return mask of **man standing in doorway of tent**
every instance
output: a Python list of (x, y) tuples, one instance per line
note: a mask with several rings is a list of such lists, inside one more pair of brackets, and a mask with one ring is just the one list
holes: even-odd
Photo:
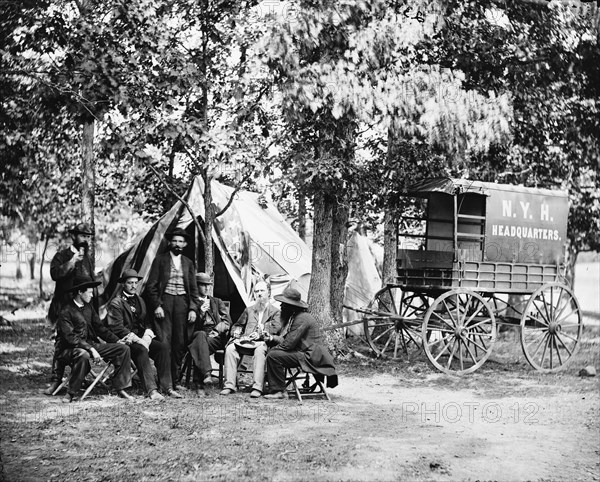
[(300, 368), (305, 372), (311, 373), (321, 377), (327, 376), (327, 386), (333, 388), (338, 384), (336, 371), (333, 362), (333, 358), (323, 343), (320, 329), (314, 317), (307, 312), (308, 305), (302, 301), (300, 292), (292, 288), (286, 288), (282, 294), (274, 297), (276, 301), (281, 301), (281, 320), (283, 327), (281, 335), (271, 335), (266, 337), (267, 342), (270, 346), (275, 345), (267, 354), (267, 377), (271, 393), (264, 398), (275, 399), (287, 398), (285, 372), (286, 368)]
[(198, 385), (208, 385), (212, 383), (210, 355), (216, 351), (225, 348), (231, 323), (229, 311), (221, 299), (208, 295), (212, 281), (209, 274), (201, 272), (196, 275), (199, 293), (198, 316), (195, 324), (189, 326), (190, 353), (194, 362), (194, 382)]
[(147, 322), (145, 301), (136, 293), (138, 282), (141, 278), (134, 269), (126, 269), (118, 281), (122, 284), (122, 291), (109, 303), (107, 318), (108, 329), (119, 338), (121, 343), (125, 343), (130, 347), (131, 357), (137, 368), (147, 395), (151, 400), (164, 400), (163, 396), (158, 392), (153, 370), (150, 364), (150, 358), (154, 361), (162, 393), (174, 398), (181, 398), (183, 397), (172, 388), (170, 351), (167, 343), (157, 340), (153, 331)]
[[(48, 318), (52, 325), (56, 326), (59, 315), (63, 308), (71, 301), (72, 297), (69, 291), (73, 285), (73, 280), (77, 277), (83, 277), (92, 278), (94, 274), (92, 262), (88, 254), (89, 244), (94, 233), (87, 223), (79, 223), (73, 228), (69, 230), (72, 240), (72, 245), (56, 253), (51, 261), (50, 270), (51, 279), (56, 282), (55, 291), (49, 309)], [(58, 336), (55, 341), (55, 347), (52, 365), (51, 385), (43, 392), (51, 396), (60, 384), (64, 375), (65, 365), (57, 360), (57, 350)]]
[(253, 384), (250, 398), (260, 398), (264, 390), (265, 373), (267, 346), (264, 340), (265, 336), (278, 334), (281, 328), (280, 315), (280, 310), (269, 303), (270, 293), (270, 287), (266, 282), (261, 280), (256, 283), (254, 288), (255, 304), (245, 309), (231, 331), (232, 338), (226, 348), (225, 355), (225, 388), (221, 391), (220, 395), (230, 395), (236, 391), (237, 368), (241, 355), (248, 355), (253, 357)]
[(179, 379), (182, 360), (186, 350), (186, 327), (188, 323), (194, 323), (196, 319), (196, 311), (198, 307), (198, 291), (195, 279), (195, 265), (188, 257), (182, 255), (183, 250), (187, 245), (188, 235), (183, 229), (177, 228), (166, 235), (169, 242), (169, 252), (157, 256), (152, 264), (145, 292), (149, 307), (154, 316), (154, 331), (158, 338), (170, 347), (172, 382), (175, 385)]

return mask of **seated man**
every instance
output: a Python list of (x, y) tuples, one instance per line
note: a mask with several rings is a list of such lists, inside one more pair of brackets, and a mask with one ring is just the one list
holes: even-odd
[[(279, 333), (281, 326), (278, 309), (269, 303), (270, 292), (268, 284), (264, 281), (258, 281), (255, 286), (254, 291), (256, 303), (245, 310), (232, 328), (232, 338), (226, 348), (225, 355), (225, 387), (220, 395), (228, 395), (234, 393), (236, 389), (237, 368), (240, 358), (240, 351), (253, 355), (253, 375), (254, 381), (250, 397), (255, 398), (262, 397), (265, 374), (265, 367), (267, 348), (264, 338), (265, 333), (275, 335)], [(247, 342), (249, 348), (244, 347), (240, 342)]]
[(194, 363), (194, 383), (207, 385), (212, 383), (210, 355), (217, 350), (225, 348), (231, 321), (228, 310), (222, 300), (208, 295), (209, 288), (212, 283), (210, 276), (206, 273), (202, 272), (196, 275), (199, 294), (199, 306), (195, 323), (188, 323), (188, 336), (189, 344), (188, 348)]
[[(63, 398), (63, 402), (70, 402), (74, 399), (90, 369), (90, 357), (96, 363), (100, 363), (103, 359), (113, 364), (115, 369), (112, 379), (113, 386), (121, 398), (132, 399), (132, 397), (123, 390), (131, 385), (131, 366), (130, 349), (126, 344), (118, 343), (119, 339), (103, 325), (97, 313), (90, 303), (93, 296), (93, 288), (101, 284), (89, 278), (77, 277), (72, 287), (73, 299), (62, 310), (57, 321), (58, 343), (58, 359), (66, 364), (71, 364), (72, 368), (67, 395)], [(103, 339), (106, 343), (101, 343), (99, 338)]]
[(323, 344), (319, 327), (314, 317), (307, 312), (308, 305), (302, 301), (300, 292), (292, 288), (286, 288), (282, 295), (275, 295), (275, 299), (281, 302), (281, 320), (283, 327), (280, 335), (271, 335), (266, 337), (267, 344), (271, 346), (276, 345), (267, 353), (267, 377), (271, 393), (264, 397), (271, 399), (286, 398), (285, 385), (285, 369), (299, 367), (306, 372), (328, 377), (327, 387), (335, 387), (338, 383), (332, 356)]
[(154, 360), (162, 393), (175, 398), (183, 397), (172, 388), (171, 362), (169, 347), (166, 343), (157, 340), (146, 318), (146, 306), (144, 301), (136, 292), (138, 282), (141, 278), (134, 269), (126, 269), (118, 281), (123, 284), (122, 292), (111, 301), (108, 308), (107, 323), (109, 330), (130, 347), (131, 356), (137, 368), (145, 390), (148, 397), (153, 400), (161, 400), (165, 398), (157, 391), (157, 386), (149, 359)]

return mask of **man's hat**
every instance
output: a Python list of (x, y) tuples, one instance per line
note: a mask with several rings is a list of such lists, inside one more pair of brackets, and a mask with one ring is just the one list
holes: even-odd
[(207, 273), (203, 272), (200, 272), (196, 274), (196, 280), (198, 284), (204, 284), (206, 285), (213, 284), (213, 282), (211, 278)]
[(301, 300), (301, 295), (299, 291), (293, 288), (287, 287), (281, 295), (275, 295), (274, 299), (282, 303), (283, 303), (304, 308), (308, 308), (308, 305)]
[(187, 232), (184, 229), (180, 228), (176, 228), (171, 231), (166, 233), (166, 235), (167, 239), (171, 240), (174, 236), (179, 236), (184, 237), (185, 241), (189, 241), (189, 236)]
[(121, 276), (118, 280), (119, 283), (124, 283), (127, 279), (132, 278), (136, 278), (139, 280), (143, 278), (143, 277), (138, 275), (137, 271), (133, 269), (127, 269), (125, 270), (124, 270)]
[(69, 230), (69, 233), (75, 235), (79, 234), (90, 235), (94, 235), (93, 231), (87, 223), (79, 223), (73, 228)]
[(76, 277), (72, 286), (69, 291), (73, 291), (84, 290), (91, 287), (95, 287), (99, 286), (102, 282), (96, 281), (89, 277)]
[(254, 350), (259, 346), (259, 342), (245, 338), (241, 338), (239, 339), (235, 339), (233, 342), (237, 349), (240, 354), (250, 356), (254, 355)]

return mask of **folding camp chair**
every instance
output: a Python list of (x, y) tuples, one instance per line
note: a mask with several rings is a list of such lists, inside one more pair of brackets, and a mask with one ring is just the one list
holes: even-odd
[[(96, 385), (100, 384), (100, 386), (104, 387), (108, 392), (110, 389), (106, 384), (106, 382), (112, 373), (108, 370), (113, 364), (107, 363), (102, 369), (98, 370), (99, 367), (95, 369), (95, 367), (91, 367), (89, 374), (94, 378), (91, 384), (88, 386), (80, 400), (83, 401)], [(68, 385), (70, 379), (70, 375), (65, 378), (52, 394), (53, 396), (56, 395), (64, 388)]]
[[(286, 384), (285, 388), (290, 396), (295, 396), (301, 404), (304, 398), (314, 398), (323, 397), (329, 401), (331, 400), (321, 379), (311, 372), (304, 372), (300, 367), (286, 368)], [(299, 386), (299, 381), (302, 384)]]

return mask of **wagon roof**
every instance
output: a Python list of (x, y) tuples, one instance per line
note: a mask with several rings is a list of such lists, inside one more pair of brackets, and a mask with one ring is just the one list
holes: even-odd
[(408, 187), (408, 195), (419, 197), (425, 197), (431, 193), (444, 193), (453, 195), (463, 193), (473, 193), (485, 195), (492, 195), (490, 191), (515, 192), (533, 195), (562, 197), (567, 198), (568, 196), (567, 192), (563, 190), (553, 190), (541, 188), (536, 188), (486, 182), (463, 179), (441, 178), (432, 178), (414, 184)]

